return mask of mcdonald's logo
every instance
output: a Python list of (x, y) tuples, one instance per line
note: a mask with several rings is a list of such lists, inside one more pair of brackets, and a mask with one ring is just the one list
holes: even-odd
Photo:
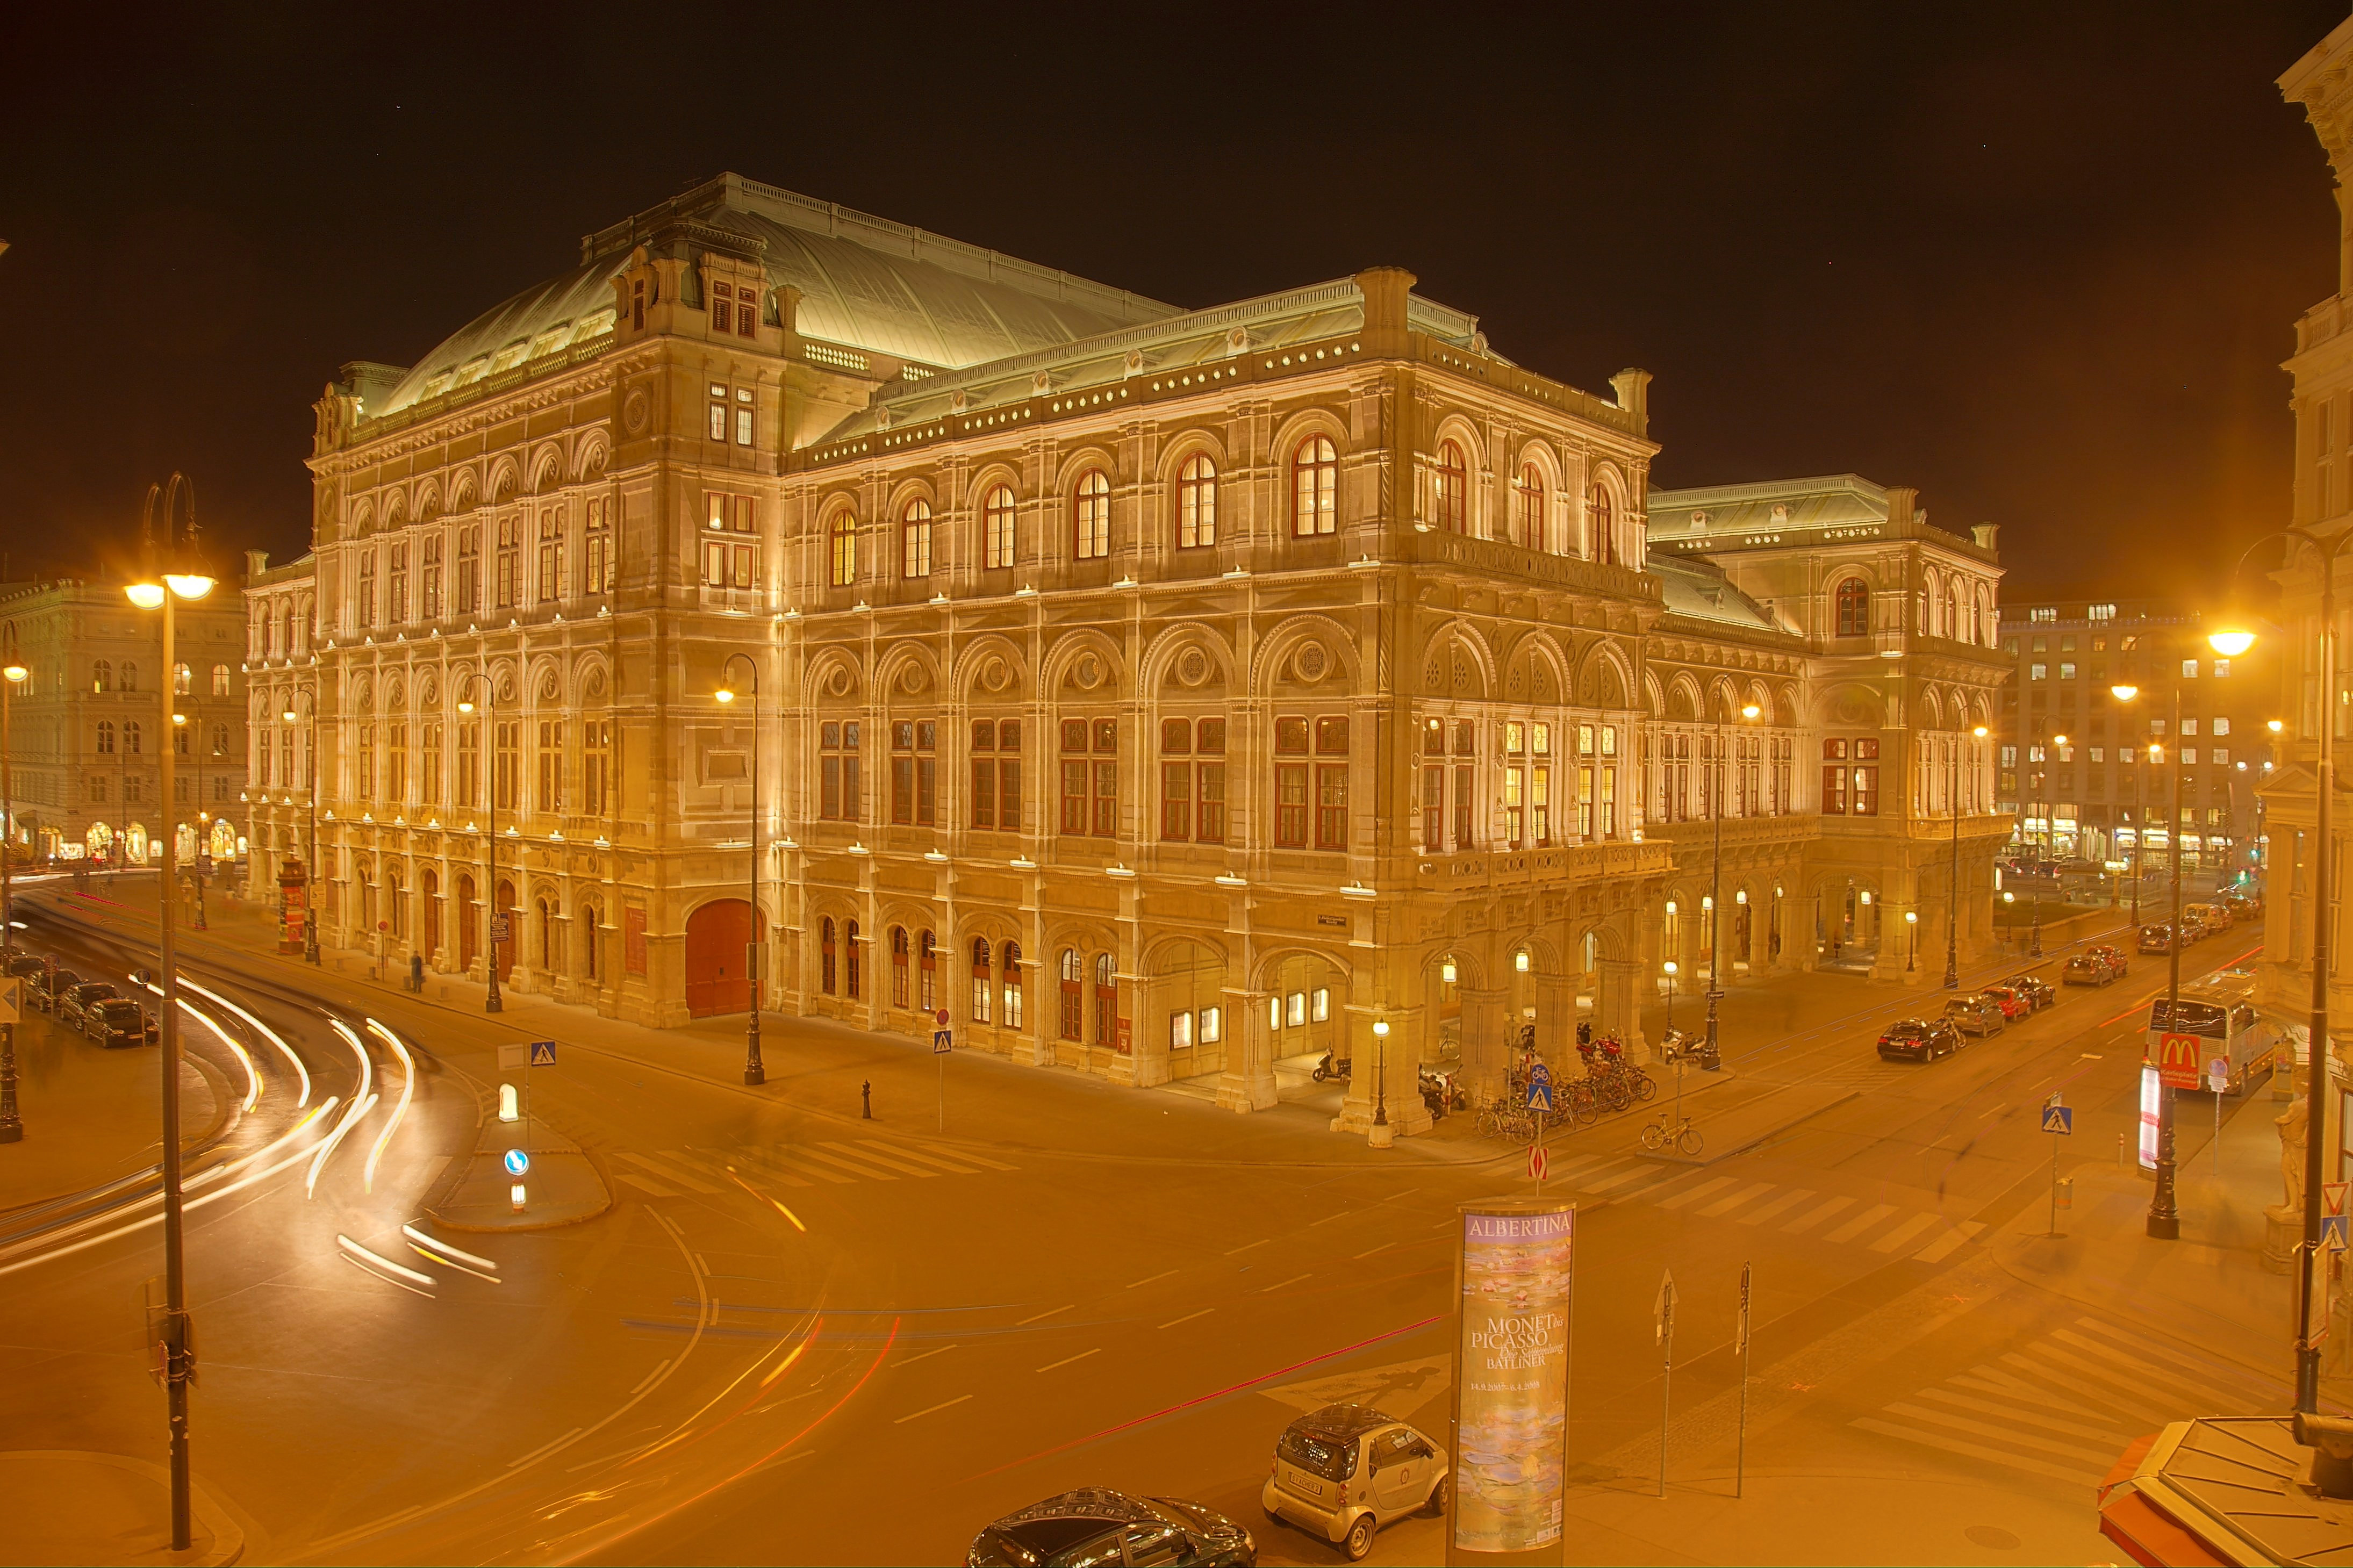
[(2193, 1089), (2201, 1086), (2201, 1050), (2204, 1043), (2199, 1035), (2167, 1033), (2160, 1037), (2158, 1063), (2161, 1083), (2176, 1089)]

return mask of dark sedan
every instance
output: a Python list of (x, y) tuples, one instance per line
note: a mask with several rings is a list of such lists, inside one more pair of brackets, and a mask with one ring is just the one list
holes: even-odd
[(2137, 946), (2142, 954), (2164, 954), (2171, 951), (2172, 927), (2162, 922), (2145, 925), (2140, 929)]
[(28, 979), (29, 997), (35, 1006), (46, 1013), (56, 1014), (61, 997), (72, 988), (82, 984), (81, 978), (72, 971), (58, 968), (45, 970)]
[(100, 1001), (87, 1010), (83, 1032), (105, 1047), (115, 1048), (157, 1044), (160, 1040), (160, 1030), (155, 1019), (136, 1002), (127, 998), (111, 998)]
[(2049, 983), (2035, 975), (2022, 973), (2005, 979), (2000, 984), (2023, 997), (2030, 1003), (2031, 1011), (2038, 1011), (2057, 1005), (2059, 994)]
[(2105, 986), (2118, 978), (2118, 972), (2100, 957), (2086, 952), (2071, 957), (2065, 963), (2063, 977), (2064, 984), (2078, 985)]
[(1169, 1498), (1136, 1499), (1109, 1489), (1085, 1488), (1061, 1494), (1012, 1513), (986, 1527), (973, 1542), (966, 1558), (967, 1568), (1103, 1568), (1123, 1564), (1187, 1564), (1201, 1568), (1250, 1568), (1257, 1563), (1256, 1544), (1247, 1529), (1198, 1503)]
[(90, 1033), (90, 1013), (99, 1003), (112, 998), (117, 994), (112, 984), (101, 982), (84, 982), (60, 993), (56, 1011), (58, 1020), (80, 1033)]
[(1965, 1042), (1962, 1035), (1947, 1018), (1908, 1018), (1891, 1025), (1878, 1040), (1878, 1054), (1884, 1059), (1911, 1059), (1929, 1062), (1959, 1050)]

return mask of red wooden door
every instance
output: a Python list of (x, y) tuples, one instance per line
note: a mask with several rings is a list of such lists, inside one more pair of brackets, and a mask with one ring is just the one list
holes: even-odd
[(685, 996), (691, 1017), (749, 1011), (751, 998), (746, 969), (746, 950), (752, 937), (751, 907), (745, 900), (720, 900), (702, 906), (687, 920), (685, 952)]

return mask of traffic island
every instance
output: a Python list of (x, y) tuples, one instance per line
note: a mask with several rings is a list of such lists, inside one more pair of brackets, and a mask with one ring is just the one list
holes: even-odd
[(79, 1450), (0, 1450), (0, 1498), (7, 1499), (7, 1524), (0, 1532), (0, 1559), (12, 1563), (65, 1565), (171, 1563), (216, 1568), (237, 1562), (247, 1545), (244, 1530), (200, 1483), (193, 1487), (191, 1544), (187, 1552), (172, 1551), (170, 1474), (163, 1465), (122, 1455)]
[[(522, 1124), (485, 1119), (474, 1151), (453, 1169), (425, 1210), (438, 1224), (454, 1231), (512, 1232), (556, 1228), (599, 1217), (611, 1207), (610, 1191), (599, 1170), (577, 1143), (539, 1121), (532, 1121), (528, 1139), (520, 1136)], [(510, 1155), (520, 1150), (527, 1155), (523, 1170), (513, 1171)], [(515, 1202), (515, 1187), (522, 1188), (522, 1203)]]

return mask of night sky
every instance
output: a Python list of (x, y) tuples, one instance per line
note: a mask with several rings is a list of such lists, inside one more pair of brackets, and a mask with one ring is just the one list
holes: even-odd
[(578, 237), (724, 168), (1192, 307), (1398, 263), (1429, 296), (1479, 314), (1498, 353), (1589, 390), (1628, 363), (1648, 367), (1663, 486), (1850, 471), (1917, 488), (1937, 524), (2001, 523), (2009, 595), (2207, 592), (2246, 539), (2287, 519), (2291, 323), (2335, 287), (2332, 180), (2316, 139), (2273, 80), (2346, 14), (2342, 3), (2177, 7), (1651, 5), (1482, 12), (1472, 7), (878, 7), (532, 9), (518, 6), (121, 10), (16, 6), (0, 25), (0, 540), (10, 577), (96, 569), (128, 544), (144, 485), (179, 467), (193, 474), (217, 568), (250, 543), (288, 560), (306, 544), (310, 405), (343, 361), (411, 363), (480, 310), (576, 262)]

